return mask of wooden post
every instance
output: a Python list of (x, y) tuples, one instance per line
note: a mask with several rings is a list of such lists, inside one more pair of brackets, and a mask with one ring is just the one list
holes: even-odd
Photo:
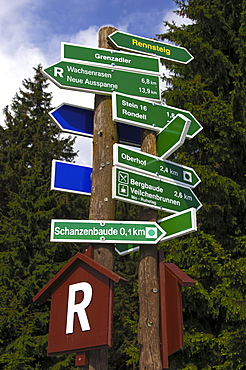
[[(140, 254), (139, 273), (138, 277), (139, 281), (139, 303), (140, 307), (139, 328), (138, 336), (140, 356), (140, 370), (162, 370), (160, 339), (160, 328), (159, 305), (159, 293), (158, 270), (158, 250), (157, 245), (150, 245), (146, 245), (140, 246)], [(141, 150), (150, 154), (157, 155), (156, 150), (156, 138), (154, 134), (146, 130), (143, 133), (142, 146)], [(147, 208), (140, 207), (140, 220), (157, 221), (157, 211)]]
[[(117, 128), (116, 123), (112, 121), (112, 98), (109, 96), (95, 95), (94, 120), (93, 145), (93, 162), (92, 185), (92, 189), (90, 206), (89, 219), (94, 220), (115, 220), (115, 202), (112, 198), (112, 174), (113, 152), (113, 144), (118, 141)], [(113, 270), (113, 253), (114, 249), (112, 244), (106, 244), (102, 246), (101, 244), (94, 244), (94, 259), (101, 264), (109, 269)], [(99, 30), (98, 41), (99, 48), (112, 48), (108, 42), (107, 36), (117, 30), (113, 27), (104, 27)]]
[[(90, 220), (115, 220), (115, 202), (112, 198), (112, 174), (113, 152), (113, 144), (118, 141), (116, 124), (112, 120), (112, 100), (110, 96), (95, 95), (94, 121), (93, 144), (93, 161), (92, 188), (89, 217)], [(112, 244), (93, 244), (94, 252), (94, 258), (97, 262), (113, 271), (114, 260), (113, 256), (114, 248)], [(108, 349), (100, 349), (87, 352), (89, 365), (86, 367), (78, 367), (78, 369), (101, 370), (106, 370), (108, 367)], [(99, 30), (98, 41), (99, 48), (111, 48), (106, 37), (117, 29), (113, 27), (104, 27)]]

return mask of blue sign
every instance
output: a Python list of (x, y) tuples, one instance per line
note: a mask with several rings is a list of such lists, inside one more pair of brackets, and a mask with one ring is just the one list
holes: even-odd
[(56, 190), (68, 192), (77, 193), (85, 195), (91, 195), (91, 188), (92, 184), (91, 180), (92, 168), (84, 166), (83, 165), (55, 160), (53, 160), (52, 163), (51, 186), (51, 190)]
[(53, 110), (49, 113), (54, 120), (63, 131), (68, 132), (74, 134), (79, 134), (84, 136), (93, 137), (93, 118), (94, 114), (93, 110), (63, 103), (57, 108)]
[[(49, 113), (53, 120), (55, 121), (62, 131), (77, 135), (80, 135), (89, 137), (93, 137), (93, 128), (94, 110), (64, 103), (59, 106), (59, 107), (54, 109)], [(124, 143), (130, 145), (141, 146), (141, 130), (139, 127), (133, 126), (127, 124), (119, 123), (117, 125), (119, 140), (120, 143)]]
[(131, 126), (127, 124), (119, 123), (117, 123), (117, 127), (118, 133), (119, 143), (141, 147), (141, 128), (136, 126)]

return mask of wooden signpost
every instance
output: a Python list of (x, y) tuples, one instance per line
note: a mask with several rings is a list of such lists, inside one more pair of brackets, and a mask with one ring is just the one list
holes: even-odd
[[(112, 199), (112, 191), (111, 186), (105, 186), (105, 184), (109, 184), (111, 180), (113, 157), (113, 144), (118, 141), (116, 125), (112, 120), (112, 101), (110, 96), (96, 95), (95, 98), (94, 121), (93, 142), (93, 163), (92, 190), (89, 215), (90, 220), (115, 220), (115, 200)], [(94, 260), (109, 269), (113, 271), (114, 263), (114, 248), (112, 244), (94, 244)], [(88, 370), (102, 370), (108, 368), (108, 349), (99, 349), (89, 353), (89, 365)], [(108, 43), (107, 36), (116, 30), (112, 27), (105, 27), (99, 30), (98, 41), (99, 48), (111, 49)]]
[[(168, 367), (168, 356), (183, 346), (181, 297), (178, 285), (191, 286), (195, 283), (174, 265), (158, 260), (158, 242), (197, 230), (195, 213), (202, 205), (190, 189), (201, 181), (193, 169), (164, 160), (182, 144), (186, 137), (191, 138), (202, 129), (198, 121), (188, 112), (171, 107), (158, 105), (154, 101), (160, 101), (159, 61), (154, 57), (113, 51), (109, 41), (118, 47), (140, 52), (154, 53), (160, 57), (186, 64), (193, 58), (185, 49), (171, 46), (119, 32), (113, 27), (103, 27), (99, 32), (98, 49), (63, 43), (62, 56), (63, 60), (45, 69), (44, 74), (60, 87), (96, 93), (94, 113), (78, 107), (63, 106), (51, 112), (52, 118), (66, 131), (75, 131), (87, 136), (93, 136), (93, 168), (54, 160), (52, 167), (52, 189), (90, 195), (89, 220), (52, 220), (51, 242), (74, 242), (93, 243), (84, 254), (78, 253), (33, 299), (38, 303), (44, 302), (48, 297), (52, 296), (48, 351), (48, 356), (64, 353), (76, 353), (75, 365), (84, 370), (106, 370), (108, 366), (108, 349), (112, 342), (112, 283), (124, 280), (114, 272), (114, 243), (140, 244), (138, 281), (140, 314), (138, 336), (140, 352), (140, 370), (161, 370)], [(113, 119), (141, 128), (141, 152), (131, 151), (118, 146), (118, 128)], [(115, 198), (140, 205), (140, 221), (115, 221)], [(156, 223), (159, 208), (176, 214)], [(173, 308), (175, 315), (175, 321), (170, 314)], [(136, 162), (136, 172), (131, 171)], [(112, 93), (114, 101), (112, 113)]]

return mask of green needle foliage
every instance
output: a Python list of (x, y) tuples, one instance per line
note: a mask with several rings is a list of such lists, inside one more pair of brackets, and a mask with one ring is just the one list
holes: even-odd
[(245, 227), (246, 201), (245, 197), (246, 143), (246, 76), (245, 72), (246, 50), (246, 2), (242, 0), (184, 0), (175, 2), (178, 7), (177, 14), (190, 18), (191, 24), (178, 27), (174, 24), (166, 23), (167, 33), (158, 36), (166, 42), (174, 42), (190, 51), (194, 58), (188, 65), (180, 65), (170, 62), (166, 63), (172, 75), (165, 77), (168, 87), (163, 96), (167, 104), (190, 111), (203, 126), (203, 130), (193, 139), (184, 144), (172, 159), (177, 162), (194, 168), (202, 181), (194, 191), (204, 206), (198, 213), (198, 231), (189, 236), (174, 240), (161, 246), (165, 250), (166, 261), (175, 263), (197, 281), (195, 288), (186, 288), (182, 290), (184, 312), (185, 346), (183, 350), (170, 356), (170, 369), (181, 370), (199, 369), (234, 370), (245, 369), (246, 359), (245, 345), (246, 331), (246, 304), (245, 300), (246, 286), (246, 250)]
[(32, 299), (43, 287), (80, 248), (73, 244), (65, 243), (61, 244), (49, 242), (50, 235), (50, 223), (52, 218), (88, 218), (88, 199), (82, 196), (77, 196), (72, 194), (50, 191), (51, 163), (53, 159), (72, 161), (75, 156), (72, 139), (60, 137), (59, 130), (49, 117), (48, 113), (51, 108), (51, 94), (46, 92), (48, 85), (42, 74), (40, 65), (35, 70), (34, 80), (24, 80), (22, 89), (15, 96), (10, 107), (5, 107), (5, 129), (1, 128), (0, 147), (0, 181), (1, 187), (0, 210), (0, 296), (0, 368), (5, 370), (64, 369), (72, 368), (74, 364), (74, 357), (71, 361), (71, 356), (49, 358), (46, 354), (49, 318), (49, 303), (39, 306), (33, 303)]

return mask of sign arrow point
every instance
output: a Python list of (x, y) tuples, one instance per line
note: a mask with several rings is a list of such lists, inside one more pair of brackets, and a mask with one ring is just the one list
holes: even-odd
[(157, 136), (157, 147), (158, 155), (161, 159), (165, 159), (169, 156), (181, 146), (184, 142), (191, 122), (188, 118), (181, 114), (177, 114), (163, 129)]
[(161, 227), (161, 228), (165, 228), (166, 232), (165, 236), (161, 239), (161, 243), (162, 242), (193, 232), (197, 230), (196, 211), (195, 208), (191, 208), (182, 212), (176, 213), (177, 214), (162, 219), (158, 221), (158, 222)]

